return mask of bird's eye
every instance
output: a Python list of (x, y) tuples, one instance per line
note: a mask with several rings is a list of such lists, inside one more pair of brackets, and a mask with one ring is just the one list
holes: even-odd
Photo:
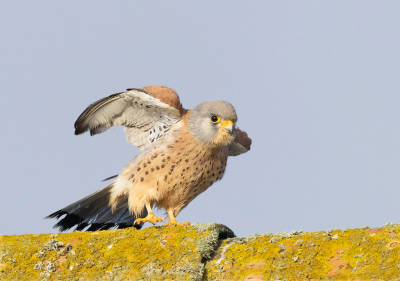
[(220, 118), (218, 116), (214, 115), (213, 114), (210, 118), (210, 119), (213, 123), (217, 123), (220, 122)]

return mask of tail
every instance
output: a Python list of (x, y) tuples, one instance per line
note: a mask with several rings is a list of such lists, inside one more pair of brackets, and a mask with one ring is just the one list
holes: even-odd
[[(133, 226), (139, 229), (142, 227), (143, 223), (133, 225), (137, 217), (133, 214), (131, 215), (128, 208), (128, 198), (120, 199), (113, 213), (108, 205), (110, 196), (110, 192), (114, 184), (114, 182), (100, 190), (46, 217), (46, 219), (51, 218), (58, 219), (64, 215), (66, 215), (52, 227), (62, 232), (77, 226), (75, 230), (82, 230), (89, 226), (88, 231), (104, 230), (112, 228), (120, 229)], [(147, 211), (144, 210), (140, 217), (144, 217), (147, 216)]]

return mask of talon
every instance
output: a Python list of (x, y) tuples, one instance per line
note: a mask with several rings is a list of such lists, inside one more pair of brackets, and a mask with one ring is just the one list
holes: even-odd
[(164, 221), (163, 218), (159, 217), (155, 217), (154, 213), (149, 213), (147, 217), (143, 218), (139, 218), (135, 220), (134, 224), (138, 224), (148, 222), (152, 223), (154, 226), (156, 223), (157, 222), (162, 222)]
[(162, 226), (168, 227), (177, 226), (188, 226), (192, 224), (189, 222), (179, 223), (175, 221), (175, 222), (166, 223)]
[(174, 213), (172, 209), (168, 209), (167, 212), (169, 216), (170, 220), (170, 222), (169, 223), (165, 223), (163, 226), (167, 227), (178, 226), (186, 226), (191, 225), (190, 222), (178, 223), (175, 218)]
[(172, 222), (163, 224), (163, 227), (169, 227), (176, 226), (176, 223), (170, 223)]

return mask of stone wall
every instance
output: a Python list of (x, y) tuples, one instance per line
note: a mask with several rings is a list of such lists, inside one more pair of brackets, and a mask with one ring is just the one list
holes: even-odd
[(254, 280), (396, 280), (400, 275), (400, 228), (398, 224), (388, 223), (384, 227), (372, 229), (367, 227), (359, 229), (334, 230), (307, 233), (303, 232), (255, 234), (249, 237), (237, 238), (230, 229), (222, 225), (211, 224), (194, 224), (189, 227), (152, 227), (142, 230), (130, 229), (89, 232), (78, 232), (54, 234), (0, 236), (0, 280)]

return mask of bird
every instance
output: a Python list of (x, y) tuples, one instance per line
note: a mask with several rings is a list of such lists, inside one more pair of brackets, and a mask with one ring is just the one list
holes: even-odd
[(223, 178), (229, 156), (236, 156), (249, 151), (252, 141), (247, 134), (236, 126), (238, 120), (235, 108), (227, 101), (202, 102), (190, 110), (183, 108), (176, 90), (163, 86), (149, 86), (141, 88), (129, 88), (124, 92), (111, 95), (89, 105), (78, 118), (75, 123), (75, 136), (89, 131), (91, 136), (102, 133), (112, 127), (124, 126), (127, 141), (137, 147), (140, 153), (122, 169), (119, 174), (105, 179), (114, 181), (102, 189), (46, 217), (60, 220), (53, 226), (63, 232), (69, 229), (93, 231), (117, 228), (135, 227), (139, 229), (147, 222), (154, 224), (165, 221), (162, 217), (155, 216), (153, 209), (165, 209), (167, 217), (164, 226), (188, 226), (190, 222), (178, 223), (176, 218), (187, 205), (212, 185)]

